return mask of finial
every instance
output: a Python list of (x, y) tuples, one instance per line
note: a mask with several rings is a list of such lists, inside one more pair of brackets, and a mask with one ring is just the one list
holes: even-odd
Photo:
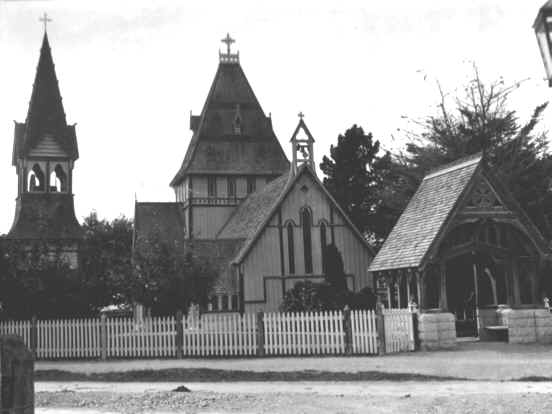
[(298, 117), (302, 120), (304, 117), (305, 116), (303, 112), (301, 110), (298, 114)]
[(44, 27), (44, 31), (46, 34), (47, 30), (47, 24), (52, 21), (52, 19), (48, 17), (47, 13), (44, 13), (42, 17), (39, 18), (39, 21), (43, 22)]
[(235, 63), (239, 62), (239, 52), (238, 52), (234, 54), (231, 53), (231, 47), (232, 43), (235, 43), (235, 39), (231, 38), (228, 32), (226, 36), (226, 37), (222, 39), (221, 38), (221, 42), (226, 44), (226, 54), (219, 52), (220, 61), (222, 62), (229, 63)]

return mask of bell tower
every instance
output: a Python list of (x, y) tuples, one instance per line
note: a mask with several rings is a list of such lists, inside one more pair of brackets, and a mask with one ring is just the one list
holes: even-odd
[(292, 177), (296, 174), (298, 170), (303, 164), (307, 165), (315, 172), (314, 156), (313, 151), (314, 138), (307, 127), (304, 121), (304, 114), (300, 111), (298, 115), (300, 119), (290, 141), (292, 145)]
[[(48, 38), (45, 29), (37, 69), (26, 119), (23, 123), (15, 122), (12, 163), (16, 170), (18, 178), (18, 190), (14, 222), (6, 238), (21, 240), (39, 240), (54, 244), (68, 256), (72, 265), (76, 266), (76, 255), (78, 242), (81, 238), (81, 229), (74, 212), (72, 171), (78, 156), (78, 151), (75, 126), (67, 124)], [(42, 20), (45, 25), (50, 20), (45, 16)]]

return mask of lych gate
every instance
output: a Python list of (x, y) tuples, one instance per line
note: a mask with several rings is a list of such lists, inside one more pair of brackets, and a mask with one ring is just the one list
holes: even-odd
[(543, 308), (542, 278), (550, 253), (545, 240), (508, 191), (485, 165), (480, 154), (445, 166), (427, 174), (369, 269), (375, 277), (376, 285), (384, 303), (390, 307), (406, 307), (409, 302), (415, 302), (423, 313), (448, 313), (454, 316), (456, 336), (479, 336), (483, 339), (494, 338), (497, 331), (508, 331), (513, 310)]

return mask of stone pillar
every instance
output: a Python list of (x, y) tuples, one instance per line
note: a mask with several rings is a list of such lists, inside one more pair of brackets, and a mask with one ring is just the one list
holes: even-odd
[(34, 359), (32, 353), (25, 345), (21, 337), (6, 335), (0, 337), (0, 412), (4, 413), (23, 414), (34, 414)]
[(499, 324), (508, 327), (508, 343), (543, 343), (548, 344), (552, 343), (552, 315), (547, 309), (512, 309), (509, 308), (505, 309), (501, 309), (497, 311), (497, 317)]
[(450, 313), (439, 312), (426, 312), (418, 314), (418, 333), (421, 350), (427, 350), (448, 349), (454, 347), (456, 344), (456, 332), (454, 315)]

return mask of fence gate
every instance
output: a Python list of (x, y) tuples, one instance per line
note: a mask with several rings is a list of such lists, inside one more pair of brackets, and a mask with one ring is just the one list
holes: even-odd
[(385, 332), (385, 352), (388, 353), (412, 351), (416, 350), (415, 349), (413, 318), (413, 313), (408, 309), (388, 309), (383, 311)]

